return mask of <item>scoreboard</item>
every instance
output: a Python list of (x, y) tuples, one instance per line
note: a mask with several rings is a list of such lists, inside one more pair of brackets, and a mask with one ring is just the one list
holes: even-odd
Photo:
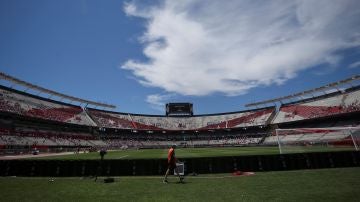
[(166, 106), (166, 116), (192, 116), (193, 114), (193, 104), (191, 103), (167, 103)]

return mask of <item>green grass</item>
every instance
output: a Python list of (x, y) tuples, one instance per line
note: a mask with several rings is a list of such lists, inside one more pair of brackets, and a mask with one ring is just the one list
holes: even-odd
[(172, 177), (169, 184), (161, 184), (161, 177), (117, 177), (115, 183), (106, 184), (87, 178), (55, 178), (55, 182), (49, 182), (49, 178), (0, 177), (1, 201), (88, 201), (205, 201), (359, 201), (360, 195), (360, 168), (341, 168), (339, 169), (329, 169), (275, 172), (267, 172), (257, 173), (252, 176), (247, 176), (233, 177), (229, 174), (207, 175), (201, 175), (193, 177), (187, 177), (185, 185), (176, 183), (177, 179)]
[[(220, 147), (216, 148), (180, 148), (176, 149), (176, 155), (179, 159), (184, 158), (210, 157), (227, 156), (236, 156), (257, 155), (261, 155), (278, 154), (279, 152), (278, 147)], [(163, 159), (167, 157), (167, 149), (144, 149), (140, 150), (128, 149), (130, 150), (114, 151), (109, 151), (105, 157), (105, 159), (154, 159), (163, 158)], [(336, 151), (349, 150), (353, 150), (353, 148), (319, 147), (308, 147), (304, 149), (304, 147), (293, 147), (290, 149), (285, 150), (294, 153), (313, 152)], [(63, 155), (59, 156), (45, 157), (41, 157), (41, 159), (62, 159), (66, 160), (87, 159), (99, 159), (99, 153), (94, 152), (92, 153)]]

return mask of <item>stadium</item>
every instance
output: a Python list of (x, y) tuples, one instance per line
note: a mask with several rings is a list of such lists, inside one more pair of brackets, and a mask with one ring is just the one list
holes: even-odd
[[(128, 176), (143, 176), (146, 180), (161, 182), (161, 176), (165, 173), (167, 149), (174, 144), (178, 145), (177, 156), (185, 164), (184, 173), (187, 183), (201, 179), (213, 180), (218, 179), (230, 180), (229, 176), (245, 176), (244, 174), (264, 173), (271, 171), (308, 170), (324, 168), (338, 168), (355, 167), (360, 166), (360, 155), (358, 149), (360, 141), (360, 122), (359, 118), (360, 106), (360, 87), (358, 83), (360, 79), (358, 75), (314, 89), (279, 98), (248, 104), (249, 110), (225, 113), (193, 115), (191, 103), (169, 103), (166, 107), (166, 115), (131, 114), (112, 111), (113, 105), (94, 102), (56, 92), (1, 73), (1, 79), (11, 83), (31, 88), (45, 94), (62, 98), (63, 102), (32, 94), (1, 85), (1, 105), (1, 139), (0, 143), (2, 176), (32, 177), (48, 177), (52, 183), (55, 179), (68, 183), (69, 177), (82, 177), (91, 182), (95, 177), (105, 181), (109, 180), (121, 183), (137, 179)], [(104, 160), (100, 160), (99, 150), (107, 150)], [(79, 102), (79, 105), (69, 104), (73, 101)], [(96, 109), (96, 107), (108, 108), (110, 110)], [(354, 179), (359, 177), (355, 174)]]
[(180, 1), (168, 0), (145, 1), (135, 0), (110, 0), (106, 1), (78, 0), (59, 1), (55, 0), (5, 0), (0, 2), (0, 201), (155, 201), (350, 201), (360, 201), (360, 5), (358, 0), (245, 0), (209, 1), (193, 0)]

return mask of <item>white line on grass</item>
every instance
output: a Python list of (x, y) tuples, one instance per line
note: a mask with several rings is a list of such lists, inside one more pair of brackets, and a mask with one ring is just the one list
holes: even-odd
[(129, 156), (130, 155), (126, 155), (119, 157), (119, 159), (124, 158)]
[[(194, 179), (198, 178), (199, 179), (219, 179), (230, 178), (234, 178), (248, 176), (255, 175), (255, 173), (251, 172), (246, 172), (242, 175), (231, 175), (215, 176), (185, 176), (185, 178), (189, 178)], [(136, 179), (163, 179), (163, 176), (115, 176), (115, 178)], [(172, 178), (177, 178), (177, 176), (172, 176), (174, 175), (168, 177)]]
[[(114, 178), (119, 178), (119, 179), (123, 178), (128, 179), (162, 179), (165, 177), (161, 176), (117, 176)], [(185, 178), (190, 178), (194, 179), (198, 178), (205, 179), (222, 179), (228, 177), (226, 176), (185, 176)], [(172, 178), (179, 178), (176, 176), (169, 176), (170, 180)], [(228, 176), (231, 177), (233, 176)]]

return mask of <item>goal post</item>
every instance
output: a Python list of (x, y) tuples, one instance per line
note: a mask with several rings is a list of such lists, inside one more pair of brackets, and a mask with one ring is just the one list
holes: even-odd
[(281, 129), (275, 129), (275, 137), (271, 137), (273, 142), (278, 145), (279, 150), (280, 154), (291, 153), (314, 152), (330, 151), (353, 150), (359, 151), (360, 135), (360, 127), (329, 127), (327, 128), (303, 128)]

